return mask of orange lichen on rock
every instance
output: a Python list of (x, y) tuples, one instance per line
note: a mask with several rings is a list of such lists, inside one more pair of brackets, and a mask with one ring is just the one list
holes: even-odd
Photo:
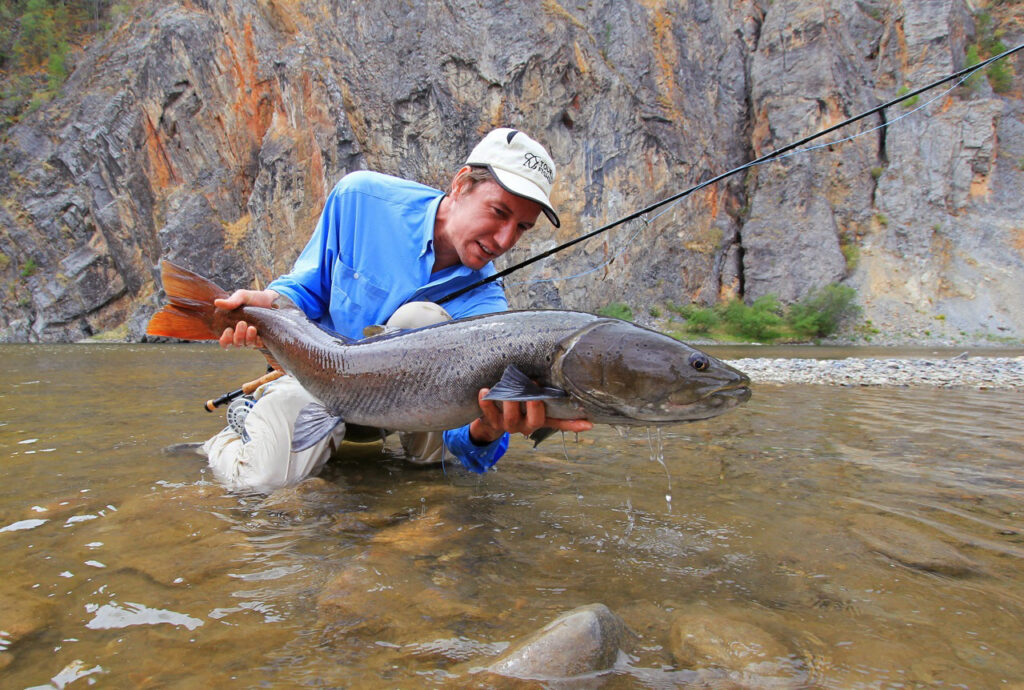
[(707, 207), (709, 212), (708, 214), (709, 220), (714, 220), (718, 215), (720, 208), (720, 196), (719, 192), (720, 188), (718, 185), (711, 185), (702, 190), (703, 200)]
[(237, 247), (240, 242), (248, 231), (252, 221), (251, 215), (247, 213), (242, 216), (234, 222), (226, 223), (224, 225), (225, 246), (230, 247)]
[(270, 125), (274, 110), (274, 104), (277, 99), (272, 80), (261, 79), (258, 72), (259, 62), (254, 42), (251, 22), (246, 21), (243, 28), (244, 53), (240, 53), (237, 46), (229, 33), (224, 36), (224, 45), (230, 53), (229, 69), (235, 81), (233, 91), (236, 95), (230, 111), (236, 116), (244, 131), (249, 134), (252, 143), (259, 144)]
[(1018, 227), (1011, 230), (1011, 238), (1012, 246), (1020, 252), (1024, 253), (1024, 227)]
[(683, 94), (676, 78), (676, 69), (680, 58), (675, 39), (672, 33), (672, 15), (662, 7), (652, 7), (650, 23), (656, 48), (654, 55), (657, 67), (656, 82), (660, 91), (658, 101), (665, 109), (669, 118), (676, 121), (682, 121), (685, 117), (675, 104), (681, 101)]
[(143, 118), (146, 134), (144, 142), (147, 160), (153, 177), (154, 186), (160, 189), (165, 189), (174, 184), (180, 183), (180, 179), (163, 144), (159, 130), (155, 127), (149, 114), (143, 108)]

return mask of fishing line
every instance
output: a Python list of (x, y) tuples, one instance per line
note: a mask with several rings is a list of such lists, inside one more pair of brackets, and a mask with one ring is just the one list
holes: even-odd
[(635, 231), (626, 241), (621, 249), (599, 264), (576, 274), (568, 276), (557, 276), (549, 278), (540, 278), (527, 280), (519, 282), (502, 283), (506, 286), (515, 286), (537, 284), (564, 280), (566, 281), (575, 279), (597, 271), (611, 264), (631, 247), (643, 230), (651, 226), (658, 218), (674, 209), (683, 200), (679, 199), (667, 206), (649, 219), (645, 218), (640, 218)]
[[(892, 119), (867, 130), (853, 134), (843, 138), (792, 151), (780, 156), (772, 160), (779, 160), (802, 153), (806, 153), (830, 147), (853, 140), (891, 126), (950, 94), (962, 84), (974, 75), (982, 67), (978, 65), (973, 68), (971, 72), (961, 78), (951, 87), (918, 106)], [(762, 164), (769, 161), (762, 161), (757, 164)]]
[[(655, 210), (670, 204), (674, 205), (689, 195), (738, 173), (758, 165), (795, 154), (827, 147), (889, 126), (947, 94), (972, 75), (997, 61), (1024, 49), (1023, 43), (977, 64), (963, 69), (872, 108), (857, 115), (775, 150), (749, 162), (701, 182), (685, 190), (661, 200), (610, 223), (533, 256), (443, 297), (436, 302), (442, 304), (484, 285), (494, 281), (554, 254), (630, 221), (638, 219)], [(812, 141), (944, 84), (959, 79), (958, 83), (944, 93), (890, 122), (886, 122), (872, 129), (835, 142), (831, 142), (806, 149), (799, 149)], [(602, 268), (623, 253), (624, 249), (601, 265), (572, 277), (578, 277)], [(646, 221), (640, 225), (641, 229), (651, 222)]]
[(600, 263), (579, 273), (568, 276), (557, 276), (549, 278), (539, 278), (516, 282), (503, 283), (506, 287), (535, 284), (565, 280), (573, 280), (597, 271), (611, 264), (616, 259), (628, 250), (643, 230), (651, 224), (660, 214), (651, 220), (641, 219), (643, 221), (637, 224), (637, 228), (627, 240), (621, 249)]

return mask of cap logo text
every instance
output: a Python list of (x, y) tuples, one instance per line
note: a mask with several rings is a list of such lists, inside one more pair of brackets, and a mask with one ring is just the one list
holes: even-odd
[(554, 183), (554, 174), (549, 165), (540, 157), (532, 153), (525, 153), (524, 166), (531, 170), (537, 171), (541, 173), (550, 185)]

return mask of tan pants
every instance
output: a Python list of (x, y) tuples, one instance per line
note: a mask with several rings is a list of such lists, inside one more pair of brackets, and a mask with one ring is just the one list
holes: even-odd
[[(256, 403), (245, 418), (245, 428), (250, 438), (246, 443), (232, 427), (226, 427), (202, 446), (214, 475), (231, 489), (267, 492), (295, 484), (319, 471), (344, 440), (359, 442), (371, 441), (384, 435), (362, 427), (347, 430), (342, 425), (312, 447), (296, 453), (290, 451), (296, 416), (305, 406), (316, 401), (292, 376), (284, 376), (262, 386), (253, 393)], [(443, 451), (442, 431), (398, 434), (408, 461), (418, 464), (432, 464), (440, 461)], [(403, 305), (389, 320), (385, 327), (403, 329), (421, 327), (451, 319), (444, 309), (432, 303), (416, 302)]]

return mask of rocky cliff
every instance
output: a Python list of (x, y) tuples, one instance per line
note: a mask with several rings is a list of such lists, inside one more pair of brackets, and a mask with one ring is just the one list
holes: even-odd
[[(561, 168), (553, 197), (564, 222), (558, 231), (543, 222), (504, 261), (505, 265), (590, 230), (959, 68), (978, 37), (978, 11), (1008, 46), (1024, 41), (1018, 3), (1002, 2), (987, 8), (966, 0), (694, 0), (533, 1), (520, 3), (448, 1), (197, 0), (141, 3), (127, 20), (78, 54), (62, 94), (8, 129), (0, 147), (0, 300), (0, 340), (71, 341), (128, 324), (127, 338), (138, 339), (157, 299), (154, 268), (162, 257), (184, 263), (228, 286), (262, 285), (289, 267), (310, 233), (329, 187), (344, 173), (366, 167), (444, 187), (474, 142), (492, 126), (515, 126), (544, 142)], [(1024, 205), (1024, 107), (1019, 76), (997, 95), (983, 77), (948, 93), (929, 92), (912, 108), (897, 107), (832, 139), (892, 123), (859, 137), (752, 169), (511, 276), (506, 284), (514, 305), (594, 309), (622, 300), (641, 313), (669, 302), (710, 304), (733, 295), (751, 299), (770, 292), (789, 302), (836, 280), (856, 287), (867, 318), (880, 328), (912, 339), (1024, 336)]]

